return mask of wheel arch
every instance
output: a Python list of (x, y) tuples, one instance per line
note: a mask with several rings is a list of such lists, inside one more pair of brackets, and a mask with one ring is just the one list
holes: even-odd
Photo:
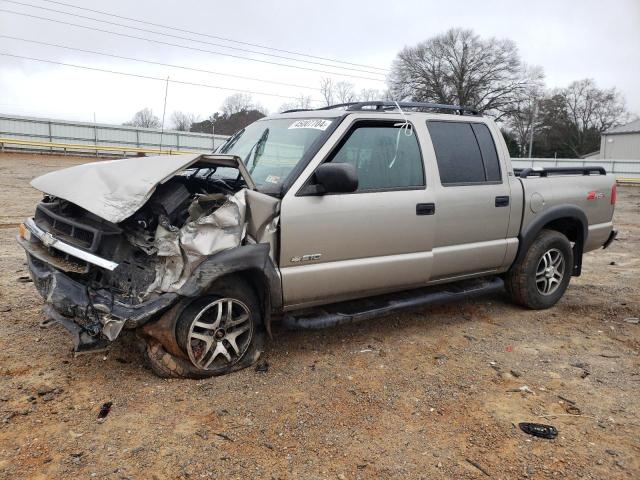
[(572, 276), (579, 276), (581, 273), (583, 250), (588, 234), (588, 220), (584, 211), (580, 208), (574, 205), (562, 205), (549, 208), (542, 213), (524, 228), (523, 228), (519, 237), (519, 246), (514, 265), (522, 260), (529, 249), (540, 232), (544, 229), (557, 231), (565, 235), (573, 244), (573, 261)]
[(269, 255), (270, 248), (268, 244), (255, 244), (253, 245), (245, 245), (226, 250), (210, 257), (199, 265), (186, 283), (177, 293), (187, 297), (195, 297), (211, 290), (215, 283), (218, 283), (229, 277), (239, 277), (251, 286), (258, 296), (262, 308), (264, 327), (271, 338), (271, 311), (279, 311), (282, 307), (282, 288), (279, 274)]

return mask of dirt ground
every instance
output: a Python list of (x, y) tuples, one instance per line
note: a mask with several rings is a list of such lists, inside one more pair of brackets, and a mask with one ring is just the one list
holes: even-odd
[[(61, 327), (39, 328), (42, 302), (31, 283), (22, 283), (27, 274), (23, 253), (14, 240), (17, 224), (32, 212), (41, 195), (27, 184), (32, 177), (88, 159), (54, 156), (0, 154), (0, 479), (105, 478), (112, 479), (215, 478), (351, 479), (360, 478), (533, 478), (640, 479), (640, 325), (633, 322), (640, 314), (640, 188), (620, 187), (615, 222), (621, 233), (610, 249), (586, 254), (582, 276), (573, 279), (563, 300), (549, 311), (528, 311), (513, 305), (502, 295), (322, 331), (292, 332), (277, 328), (264, 356), (270, 367), (266, 373), (251, 368), (222, 378), (196, 381), (158, 379), (145, 367), (132, 339), (117, 342), (105, 355), (71, 358), (71, 339)], [(560, 431), (556, 440), (537, 439), (522, 432), (516, 424), (525, 421), (552, 423)], [(114, 402), (104, 423), (96, 420), (103, 402)]]

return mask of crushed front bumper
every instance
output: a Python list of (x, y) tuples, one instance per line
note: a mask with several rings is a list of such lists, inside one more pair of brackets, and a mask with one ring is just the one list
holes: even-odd
[(26, 251), (29, 271), (34, 284), (46, 303), (44, 309), (45, 315), (59, 323), (74, 336), (74, 353), (99, 350), (105, 347), (109, 341), (115, 340), (123, 328), (132, 329), (142, 325), (174, 304), (178, 297), (174, 292), (158, 295), (140, 303), (130, 302), (107, 289), (98, 287), (92, 288), (88, 285), (72, 278), (43, 260), (39, 251), (23, 239), (18, 239), (20, 244)]

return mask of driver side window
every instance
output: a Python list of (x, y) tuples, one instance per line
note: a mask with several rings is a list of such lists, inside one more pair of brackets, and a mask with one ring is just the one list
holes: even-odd
[(348, 135), (341, 143), (329, 161), (336, 163), (350, 163), (356, 168), (359, 184), (357, 192), (370, 191), (419, 188), (425, 186), (425, 181), (422, 157), (414, 129), (398, 122), (358, 122), (352, 129)]

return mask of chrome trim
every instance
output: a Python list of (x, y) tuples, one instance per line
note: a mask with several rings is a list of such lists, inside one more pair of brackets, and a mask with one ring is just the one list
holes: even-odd
[(50, 233), (38, 227), (33, 218), (28, 218), (24, 223), (25, 227), (47, 247), (51, 247), (100, 267), (113, 271), (118, 265), (118, 263), (103, 258), (64, 242), (56, 238)]

